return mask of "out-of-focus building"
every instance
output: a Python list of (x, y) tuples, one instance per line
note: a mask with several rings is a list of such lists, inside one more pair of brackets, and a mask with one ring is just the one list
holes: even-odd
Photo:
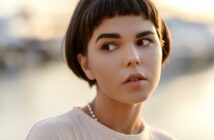
[(198, 23), (190, 22), (179, 19), (170, 19), (166, 21), (170, 29), (172, 36), (173, 43), (172, 41), (174, 52), (173, 57), (177, 58), (178, 59), (197, 59), (197, 58), (201, 59), (205, 58), (206, 59), (213, 58), (214, 56), (214, 35), (211, 31), (208, 25), (200, 23)]
[[(36, 32), (34, 30), (34, 26), (32, 26), (30, 21), (32, 16), (27, 13), (23, 12), (20, 12), (10, 17), (4, 17), (0, 18), (0, 31), (1, 29), (0, 36), (0, 72), (2, 71), (8, 73), (13, 73), (26, 68), (32, 68), (40, 66), (44, 64), (49, 61), (57, 60), (61, 57), (62, 43), (62, 38), (56, 37), (41, 39), (36, 36)], [(45, 30), (42, 32), (46, 32)]]
[(167, 24), (170, 30), (172, 39), (172, 54), (169, 60), (168, 64), (166, 64), (166, 69), (163, 73), (163, 80), (166, 76), (168, 80), (171, 76), (173, 79), (175, 75), (185, 74), (197, 72), (201, 71), (207, 68), (212, 64), (214, 63), (214, 34), (211, 29), (210, 31), (210, 26), (204, 23), (199, 23), (183, 20), (185, 19), (173, 18), (169, 18), (171, 19), (167, 19)]
[[(66, 13), (54, 11), (54, 15), (50, 15), (46, 13), (36, 12), (27, 8), (23, 8), (12, 15), (5, 17), (0, 17), (0, 71), (18, 71), (26, 68), (30, 68), (44, 65), (46, 62), (58, 60), (62, 60), (63, 56), (63, 35), (65, 34), (68, 23), (72, 13), (61, 16)], [(185, 21), (184, 19), (175, 18), (171, 17), (166, 20), (171, 32), (172, 36), (172, 45), (173, 49), (171, 58), (166, 66), (167, 67), (167, 75), (178, 73), (178, 74), (183, 73), (196, 71), (198, 67), (202, 68), (207, 66), (214, 61), (214, 46), (213, 48), (214, 40), (214, 33), (210, 30), (208, 25), (204, 23), (198, 23), (189, 21)]]

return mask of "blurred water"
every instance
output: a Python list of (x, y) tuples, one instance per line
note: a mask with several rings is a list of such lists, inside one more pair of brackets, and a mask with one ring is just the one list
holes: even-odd
[[(72, 105), (82, 105), (91, 100), (94, 96), (94, 89), (89, 89), (86, 83), (76, 78), (68, 69), (64, 63), (51, 63), (50, 64), (39, 69), (23, 71), (20, 75), (1, 75), (0, 82), (0, 138), (2, 140), (23, 140), (33, 125), (40, 120), (63, 113), (71, 109)], [(214, 140), (214, 135), (211, 130), (214, 130), (214, 112), (213, 108), (214, 104), (214, 81), (213, 77), (214, 73), (214, 67), (211, 67), (203, 72), (190, 75), (180, 76), (160, 84), (158, 88), (149, 100), (145, 103), (145, 107), (143, 111), (146, 121), (154, 125), (168, 130), (174, 134), (180, 139), (185, 140)]]

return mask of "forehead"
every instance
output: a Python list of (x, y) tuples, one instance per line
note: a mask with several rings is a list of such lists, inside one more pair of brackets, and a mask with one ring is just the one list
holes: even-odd
[(156, 29), (152, 22), (149, 20), (148, 20), (141, 16), (114, 16), (116, 17), (104, 19), (101, 23), (94, 31), (92, 38), (98, 36), (99, 34), (106, 33), (117, 33), (122, 35), (125, 34), (134, 34), (145, 31), (151, 31), (155, 33), (156, 33)]

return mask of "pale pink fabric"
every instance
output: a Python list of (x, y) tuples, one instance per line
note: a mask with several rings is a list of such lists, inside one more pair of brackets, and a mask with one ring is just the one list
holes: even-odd
[(153, 128), (146, 124), (144, 129), (141, 133), (134, 135), (128, 135), (121, 133), (115, 131), (107, 127), (96, 121), (90, 117), (81, 110), (75, 107), (72, 110), (66, 113), (59, 116), (42, 121), (36, 124), (31, 130), (26, 139), (27, 140), (176, 140), (175, 138), (166, 132), (163, 131), (158, 129)]

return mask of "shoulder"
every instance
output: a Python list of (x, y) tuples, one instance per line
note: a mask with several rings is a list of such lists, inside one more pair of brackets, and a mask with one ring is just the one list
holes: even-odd
[(65, 140), (67, 136), (68, 137), (71, 138), (74, 140), (75, 140), (75, 133), (73, 132), (75, 129), (75, 125), (77, 125), (78, 121), (78, 113), (77, 115), (74, 109), (62, 115), (61, 115), (43, 120), (34, 125), (30, 131), (26, 139), (27, 140)]
[(156, 140), (156, 139), (159, 140), (177, 140), (173, 135), (166, 131), (161, 129), (150, 126), (150, 134), (152, 138)]
[(46, 119), (48, 120), (44, 120), (39, 122), (33, 126), (28, 135), (26, 140), (43, 140), (47, 139), (52, 140), (58, 140), (57, 136), (58, 138), (58, 136), (56, 132), (57, 132), (57, 130), (53, 125), (50, 120), (51, 119)]

